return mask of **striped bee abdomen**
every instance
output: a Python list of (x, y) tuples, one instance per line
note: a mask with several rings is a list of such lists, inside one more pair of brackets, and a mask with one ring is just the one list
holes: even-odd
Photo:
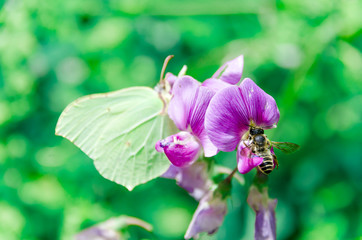
[(270, 154), (260, 154), (260, 157), (263, 157), (264, 160), (263, 161), (258, 167), (260, 170), (262, 172), (267, 175), (271, 173), (274, 168), (274, 164), (272, 155)]

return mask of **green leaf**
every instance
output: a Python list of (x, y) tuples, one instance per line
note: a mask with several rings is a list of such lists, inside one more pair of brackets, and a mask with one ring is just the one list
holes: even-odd
[(89, 95), (78, 99), (73, 102), (64, 110), (59, 119), (56, 128), (56, 134), (67, 138), (77, 146), (91, 158), (92, 158), (97, 169), (103, 177), (122, 185), (131, 190), (136, 186), (159, 176), (165, 172), (170, 164), (164, 154), (158, 153), (155, 149), (155, 145), (157, 141), (171, 135), (171, 130), (174, 126), (163, 109), (164, 105), (159, 96), (153, 89), (145, 87), (134, 87), (109, 93)]

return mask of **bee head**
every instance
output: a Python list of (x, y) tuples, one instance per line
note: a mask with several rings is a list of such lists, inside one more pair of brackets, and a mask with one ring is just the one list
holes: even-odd
[(253, 135), (264, 134), (264, 130), (261, 128), (256, 128), (252, 127), (251, 129), (250, 127), (250, 135)]

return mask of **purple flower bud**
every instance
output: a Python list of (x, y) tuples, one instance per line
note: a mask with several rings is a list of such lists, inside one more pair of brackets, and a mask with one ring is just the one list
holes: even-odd
[(256, 215), (255, 228), (255, 240), (276, 240), (276, 225), (275, 210), (277, 202), (277, 199), (269, 199), (267, 191), (267, 188), (264, 188), (262, 194), (254, 185), (250, 189), (249, 195), (247, 201), (251, 208), (255, 211)]
[(104, 227), (99, 226), (95, 226), (90, 228), (89, 228), (77, 234), (75, 239), (78, 240), (121, 240), (121, 238), (120, 234), (116, 231), (112, 229), (102, 228)]
[(172, 135), (164, 139), (157, 142), (155, 147), (158, 152), (164, 152), (169, 160), (170, 160), (172, 164), (178, 167), (185, 167), (189, 166), (197, 160), (201, 149), (201, 145), (192, 134), (188, 132), (183, 131), (173, 135)]
[(133, 217), (127, 216), (120, 216), (109, 219), (106, 221), (95, 225), (82, 231), (75, 236), (75, 240), (119, 240), (124, 239), (124, 236), (120, 234), (119, 230), (120, 230), (128, 226), (133, 225), (141, 227), (151, 232), (153, 227), (149, 224), (139, 219)]
[(204, 232), (211, 234), (217, 231), (222, 224), (225, 216), (227, 212), (227, 206), (226, 199), (221, 197), (223, 196), (217, 192), (211, 192), (211, 191), (201, 199), (199, 204), (194, 214), (191, 222), (189, 226), (185, 235), (185, 239), (189, 239), (193, 237), (196, 237), (199, 233)]
[(212, 184), (211, 180), (209, 178), (207, 166), (206, 162), (196, 162), (188, 167), (184, 167), (182, 168), (171, 165), (167, 171), (161, 177), (167, 178), (176, 179), (177, 184), (181, 187), (185, 189), (192, 196), (197, 200), (199, 200), (209, 191)]

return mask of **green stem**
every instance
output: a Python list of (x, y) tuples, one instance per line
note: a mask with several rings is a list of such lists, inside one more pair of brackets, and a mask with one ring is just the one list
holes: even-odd
[(232, 182), (231, 181), (232, 177), (233, 177), (237, 170), (237, 168), (235, 168), (228, 176), (224, 181)]
[(253, 185), (255, 185), (261, 192), (264, 187), (267, 187), (268, 176), (264, 174), (258, 169), (257, 168), (257, 172), (255, 176), (253, 181)]
[(216, 190), (215, 191), (216, 194), (221, 194), (222, 198), (226, 198), (226, 197), (230, 196), (231, 188), (231, 181), (234, 174), (236, 173), (237, 169), (236, 167), (225, 179), (220, 182), (219, 183)]
[(234, 170), (233, 170), (227, 167), (217, 165), (216, 167), (215, 165), (215, 170), (213, 170), (217, 173), (223, 174), (227, 174), (229, 175), (233, 174), (232, 176), (238, 181), (241, 186), (245, 185), (245, 180), (243, 176), (239, 174), (236, 173), (237, 169), (236, 167)]

